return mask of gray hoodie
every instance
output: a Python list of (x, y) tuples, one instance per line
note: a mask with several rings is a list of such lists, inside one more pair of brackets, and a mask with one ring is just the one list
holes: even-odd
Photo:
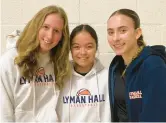
[(57, 112), (59, 120), (63, 122), (107, 122), (111, 121), (110, 106), (109, 102), (108, 87), (108, 70), (102, 65), (98, 59), (96, 59), (93, 68), (84, 76), (78, 74), (73, 68), (72, 73), (72, 77), (65, 84), (63, 89), (60, 93), (60, 94), (57, 107)]

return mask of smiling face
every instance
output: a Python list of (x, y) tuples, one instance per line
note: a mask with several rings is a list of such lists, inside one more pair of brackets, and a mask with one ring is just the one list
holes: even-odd
[(52, 14), (51, 14), (46, 17), (44, 22), (40, 30), (39, 29), (39, 33), (38, 37), (40, 42), (40, 52), (44, 53), (48, 52), (58, 44), (62, 37), (62, 32), (64, 24), (64, 22), (60, 15), (55, 13), (54, 13)]
[(138, 49), (137, 40), (140, 36), (141, 35), (141, 31), (140, 28), (136, 29), (135, 29), (134, 25), (134, 21), (130, 17), (120, 14), (116, 14), (109, 18), (109, 19), (107, 23), (107, 37), (109, 44), (112, 48), (116, 54), (117, 55), (130, 55), (136, 52), (134, 51)]
[(82, 31), (80, 32), (73, 38), (71, 47), (71, 51), (72, 57), (75, 63), (75, 70), (79, 72), (84, 73), (88, 72), (92, 67), (94, 63), (95, 59), (96, 49), (96, 44), (95, 40), (89, 33), (85, 31)]

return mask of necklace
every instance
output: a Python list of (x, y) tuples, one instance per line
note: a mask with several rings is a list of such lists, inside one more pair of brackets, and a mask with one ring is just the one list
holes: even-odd
[(122, 73), (121, 77), (124, 77), (124, 75), (128, 67), (134, 59), (136, 59), (143, 49), (144, 48), (144, 44), (143, 46), (140, 46), (137, 52), (132, 58), (132, 59), (128, 65), (127, 65)]

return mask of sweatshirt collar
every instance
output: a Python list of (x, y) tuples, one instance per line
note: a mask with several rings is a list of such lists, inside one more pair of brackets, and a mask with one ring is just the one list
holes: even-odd
[(104, 69), (104, 66), (103, 66), (98, 58), (95, 58), (95, 61), (93, 66), (89, 72), (84, 76), (83, 76), (79, 74), (74, 70), (74, 66), (72, 65), (74, 65), (74, 61), (73, 60), (71, 61), (72, 67), (72, 73), (74, 76), (85, 77), (89, 77), (95, 74), (96, 73), (97, 73)]

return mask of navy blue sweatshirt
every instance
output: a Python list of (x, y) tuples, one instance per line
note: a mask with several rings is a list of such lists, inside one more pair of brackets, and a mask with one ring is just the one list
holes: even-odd
[[(131, 62), (131, 63), (126, 70), (125, 77), (125, 83), (126, 83), (125, 87), (126, 103), (129, 121), (132, 122), (166, 122), (166, 64), (164, 60), (160, 56), (156, 55), (152, 55), (152, 48), (148, 46), (146, 46), (137, 58)], [(118, 64), (123, 60), (121, 56), (115, 56), (115, 57), (110, 65), (109, 70), (109, 93), (110, 101), (112, 116), (112, 121), (115, 121), (115, 116), (113, 110), (115, 102), (114, 96), (115, 74), (115, 70)], [(160, 52), (165, 52), (165, 48), (163, 51)]]

